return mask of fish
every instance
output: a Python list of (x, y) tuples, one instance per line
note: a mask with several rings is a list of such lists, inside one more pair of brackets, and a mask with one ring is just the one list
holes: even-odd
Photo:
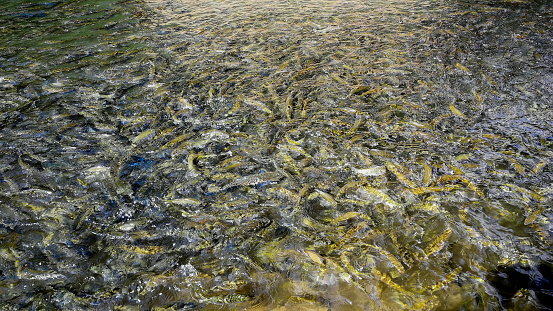
[(352, 134), (359, 129), (359, 128), (364, 122), (364, 120), (360, 118), (358, 118), (355, 123), (347, 133), (351, 135)]
[(285, 168), (286, 168), (293, 171), (295, 175), (300, 175), (301, 173), (300, 167), (297, 164), (297, 162), (293, 157), (286, 153), (282, 152), (278, 152), (276, 155), (277, 158), (281, 158), (285, 163), (286, 164)]
[(224, 160), (217, 164), (217, 167), (220, 168), (226, 169), (230, 168), (228, 166), (233, 164), (241, 162), (247, 158), (244, 156), (235, 156)]
[(385, 161), (385, 165), (388, 170), (393, 173), (400, 182), (404, 185), (410, 188), (415, 188), (415, 186), (414, 182), (408, 179), (404, 174), (400, 172), (398, 168), (394, 163), (387, 161)]
[(420, 80), (418, 80), (416, 81), (420, 83), (419, 84), (429, 89), (434, 90), (436, 89), (428, 83), (424, 81)]
[(469, 69), (463, 65), (459, 63), (456, 63), (455, 66), (456, 67), (462, 70), (463, 71), (468, 72), (466, 73), (471, 73)]
[(412, 125), (419, 128), (430, 129), (431, 129), (431, 126), (429, 124), (420, 122), (419, 121), (411, 120), (413, 121), (409, 121), (408, 124)]
[(352, 181), (347, 183), (343, 186), (342, 186), (336, 195), (336, 198), (340, 198), (343, 195), (350, 189), (354, 188), (358, 188), (366, 183), (365, 181)]
[(534, 223), (529, 224), (536, 232), (539, 236), (540, 239), (545, 246), (548, 246), (552, 244), (551, 239), (548, 228), (544, 228), (544, 227)]
[(482, 197), (484, 196), (484, 194), (480, 188), (476, 186), (476, 185), (466, 178), (462, 178), (461, 181), (466, 184), (469, 188), (469, 189), (473, 191), (478, 195)]
[(368, 223), (365, 221), (358, 223), (346, 232), (342, 237), (340, 241), (337, 246), (339, 248), (345, 243), (351, 239), (355, 234), (367, 227), (368, 227)]
[(302, 100), (301, 107), (301, 111), (300, 115), (302, 118), (306, 118), (307, 116), (307, 109), (310, 103), (310, 99), (308, 98), (306, 98)]
[(356, 95), (367, 92), (373, 90), (373, 88), (372, 86), (362, 85), (360, 86), (358, 86), (351, 90), (350, 95)]
[(372, 149), (374, 150), (370, 150), (369, 153), (374, 156), (384, 157), (387, 158), (395, 158), (395, 155), (387, 151), (383, 150), (378, 150)]
[(513, 184), (504, 184), (507, 186), (512, 188), (521, 193), (528, 195), (530, 195), (534, 200), (539, 201), (541, 202), (546, 200), (546, 197), (534, 191), (524, 188), (518, 186)]
[(161, 246), (153, 246), (155, 245), (141, 247), (133, 245), (127, 246), (125, 244), (124, 248), (134, 252), (141, 255), (149, 255), (159, 253), (163, 251), (163, 247)]
[(455, 157), (456, 162), (457, 161), (467, 160), (470, 159), (471, 155), (472, 154), (462, 154)]
[(503, 139), (503, 137), (502, 136), (490, 133), (484, 133), (486, 134), (482, 134), (482, 137), (490, 139)]
[(294, 109), (293, 102), (293, 98), (292, 94), (288, 94), (288, 95), (285, 102), (285, 113), (288, 120), (292, 120), (293, 116)]
[(349, 86), (349, 83), (348, 83), (337, 74), (335, 73), (331, 73), (330, 75), (334, 81), (335, 81), (345, 86)]
[(182, 198), (178, 199), (175, 199), (167, 200), (167, 202), (178, 205), (182, 205), (184, 206), (188, 205), (192, 205), (196, 206), (201, 204), (201, 201), (198, 200), (193, 198)]
[(547, 208), (543, 207), (538, 209), (533, 212), (525, 219), (524, 224), (524, 225), (528, 225), (534, 223), (537, 219), (543, 212)]
[(320, 65), (314, 65), (310, 63), (308, 64), (291, 78), (291, 80), (298, 80), (309, 73), (310, 72), (320, 68)]
[(547, 159), (543, 159), (538, 163), (536, 164), (532, 170), (532, 171), (534, 174), (538, 174), (543, 168), (544, 167), (548, 164), (549, 160)]
[(482, 76), (487, 80), (488, 80), (490, 84), (495, 86), (496, 85), (498, 84), (494, 81), (487, 75), (482, 72)]
[(187, 164), (188, 162), (188, 169), (191, 173), (195, 175), (199, 174), (199, 170), (196, 167), (195, 163), (194, 163), (199, 154), (197, 154), (193, 151), (190, 151), (190, 155), (189, 153)]
[(368, 194), (375, 198), (379, 199), (386, 205), (393, 208), (397, 208), (401, 206), (401, 205), (392, 199), (385, 193), (369, 185), (364, 186), (359, 189), (361, 189), (365, 190)]
[(472, 91), (476, 99), (477, 103), (482, 103), (483, 101), (482, 95), (475, 90)]
[(453, 103), (450, 103), (449, 106), (450, 110), (456, 115), (457, 115), (462, 118), (465, 119), (467, 118), (460, 110), (453, 105)]
[(337, 203), (334, 199), (329, 193), (322, 191), (318, 189), (316, 189), (316, 192), (320, 194), (320, 196), (326, 200), (329, 203), (333, 206), (336, 206), (337, 204)]
[(470, 224), (468, 212), (468, 208), (466, 207), (459, 209), (459, 217), (463, 222), (465, 225), (469, 225)]
[(463, 178), (461, 175), (453, 174), (452, 175), (446, 174), (448, 175), (443, 175), (437, 178), (433, 183), (433, 185), (437, 184), (450, 182), (459, 180)]
[(150, 129), (143, 132), (136, 136), (133, 140), (133, 144), (137, 144), (149, 138), (153, 137), (156, 132), (156, 130), (154, 129)]
[(274, 187), (267, 190), (268, 192), (277, 197), (291, 202), (295, 204), (299, 203), (300, 199), (301, 199), (299, 195), (299, 194), (294, 191), (284, 188), (278, 187)]
[(241, 94), (238, 96), (237, 97), (235, 101), (235, 104), (232, 109), (227, 112), (227, 115), (230, 115), (237, 111), (240, 107), (240, 104), (243, 100), (243, 95)]
[(372, 221), (370, 217), (362, 213), (357, 212), (353, 211), (349, 211), (351, 212), (347, 212), (336, 218), (335, 218), (330, 221), (331, 224), (335, 224), (357, 217), (364, 218), (370, 221)]
[(246, 104), (254, 107), (257, 108), (262, 111), (271, 115), (273, 115), (273, 112), (263, 103), (257, 100), (250, 98), (244, 98), (243, 101)]
[(413, 102), (408, 101), (404, 99), (402, 99), (402, 102), (409, 107), (412, 108), (418, 109), (423, 108), (423, 105), (417, 104)]
[(352, 167), (352, 171), (359, 175), (364, 176), (380, 176), (385, 174), (386, 172), (386, 167), (384, 166), (374, 166), (364, 169), (357, 169), (354, 167)]
[(320, 256), (317, 252), (310, 250), (304, 250), (304, 251), (312, 261), (320, 265), (325, 265), (326, 261), (323, 257)]
[(443, 280), (437, 283), (430, 286), (430, 290), (435, 291), (443, 288), (452, 282), (459, 274), (462, 271), (462, 267), (457, 267), (447, 274), (443, 279)]
[(453, 116), (455, 114), (449, 113), (445, 113), (447, 114), (443, 114), (433, 119), (430, 123), (431, 126), (434, 127), (439, 123), (445, 119)]
[(369, 275), (365, 273), (361, 272), (352, 265), (347, 255), (347, 252), (344, 252), (340, 257), (342, 263), (350, 274), (355, 277), (359, 279), (370, 279), (370, 275)]
[(433, 172), (433, 170), (431, 166), (426, 162), (423, 162), (422, 164), (424, 169), (423, 180), (422, 178), (422, 183), (424, 186), (428, 186), (430, 184)]
[(386, 274), (381, 272), (377, 269), (373, 269), (372, 272), (377, 278), (379, 280), (387, 285), (392, 288), (400, 292), (405, 292), (402, 287), (397, 284), (398, 283), (393, 282), (391, 278)]
[(447, 164), (447, 166), (453, 170), (456, 175), (461, 175), (465, 174), (465, 172), (456, 166), (455, 166), (452, 164)]
[(428, 246), (424, 249), (424, 253), (425, 253), (427, 257), (429, 257), (433, 254), (440, 251), (446, 244), (446, 243), (452, 232), (453, 231), (449, 228), (448, 227), (445, 231), (428, 244)]
[(244, 176), (238, 178), (232, 182), (226, 185), (221, 190), (224, 191), (234, 187), (243, 186), (252, 186), (267, 183), (274, 183), (278, 181), (284, 177), (280, 173), (274, 172), (264, 172), (266, 173), (261, 173)]
[(381, 88), (373, 88), (375, 89), (371, 89), (364, 92), (360, 95), (360, 97), (364, 97), (364, 96), (372, 94), (380, 93), (385, 89)]
[(515, 159), (511, 157), (507, 157), (507, 158), (511, 163), (515, 169), (520, 175), (524, 175), (525, 173), (524, 167)]
[(380, 247), (375, 245), (368, 245), (368, 247), (373, 249), (377, 251), (378, 253), (382, 254), (387, 257), (390, 262), (394, 265), (401, 275), (405, 273), (405, 269), (401, 263), (394, 255)]
[(301, 145), (304, 140), (303, 138), (298, 141), (295, 140), (291, 138), (290, 137), (289, 133), (286, 133), (285, 136), (286, 141), (287, 141), (291, 144), (298, 146)]
[(438, 204), (435, 202), (424, 202), (426, 203), (415, 205), (413, 207), (414, 209), (428, 211), (426, 212), (439, 213), (440, 211), (439, 204)]
[[(229, 179), (235, 179), (240, 177), (241, 176), (233, 173), (218, 173), (210, 176), (210, 178), (214, 180)], [(225, 168), (227, 168), (226, 166)]]
[(291, 61), (289, 60), (284, 62), (277, 68), (278, 69), (274, 72), (277, 73), (284, 71), (287, 67), (289, 67)]

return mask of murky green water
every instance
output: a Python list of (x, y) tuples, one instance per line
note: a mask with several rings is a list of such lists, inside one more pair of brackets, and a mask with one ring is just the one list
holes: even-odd
[(186, 0), (37, 2), (20, 0), (0, 3), (0, 268), (0, 307), (7, 310), (446, 310), (544, 310), (553, 303), (552, 229), (553, 83), (553, 6), (545, 1), (346, 1)]

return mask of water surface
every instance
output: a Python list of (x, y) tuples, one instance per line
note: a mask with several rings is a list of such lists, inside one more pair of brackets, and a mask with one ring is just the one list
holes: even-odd
[(2, 267), (0, 301), (7, 310), (54, 308), (65, 310), (111, 309), (150, 310), (284, 310), (296, 307), (311, 310), (543, 310), (551, 301), (551, 160), (553, 143), (551, 105), (553, 78), (551, 4), (537, 1), (232, 1), (180, 1), (122, 1), (12, 2), (5, 4), (0, 52), (2, 93), (0, 230)]

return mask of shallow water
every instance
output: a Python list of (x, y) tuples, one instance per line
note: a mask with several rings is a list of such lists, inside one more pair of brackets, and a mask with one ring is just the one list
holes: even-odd
[(536, 310), (552, 304), (553, 273), (551, 258), (551, 218), (553, 141), (551, 103), (553, 88), (552, 5), (538, 1), (263, 1), (112, 1), (12, 2), (2, 4), (0, 48), (0, 162), (0, 305), (5, 309), (244, 310)]

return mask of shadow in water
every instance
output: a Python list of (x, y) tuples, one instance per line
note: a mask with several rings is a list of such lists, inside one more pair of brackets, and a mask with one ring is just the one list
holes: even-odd
[(501, 302), (504, 308), (511, 310), (552, 310), (553, 302), (553, 265), (543, 262), (536, 265), (526, 266), (520, 264), (516, 264), (508, 266), (501, 266), (494, 272), (490, 274), (490, 282), (497, 290), (501, 298)]

